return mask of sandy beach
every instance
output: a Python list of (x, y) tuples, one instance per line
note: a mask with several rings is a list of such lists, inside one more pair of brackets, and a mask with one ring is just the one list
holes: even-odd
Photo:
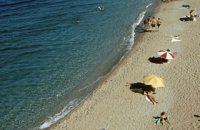
[[(193, 8), (200, 10), (200, 0), (180, 0), (167, 3), (163, 3), (155, 9), (155, 18), (161, 17), (162, 23), (159, 32), (148, 32), (141, 34), (134, 47), (99, 87), (80, 105), (66, 117), (49, 129), (52, 130), (129, 130), (155, 130), (159, 129), (172, 130), (195, 130), (200, 129), (200, 118), (194, 116), (196, 115), (200, 115), (200, 42), (199, 38), (200, 36), (200, 17), (197, 17), (197, 21), (180, 21), (179, 18), (189, 14), (190, 9), (179, 9), (183, 5), (189, 5)], [(150, 104), (144, 97), (144, 95), (137, 93), (131, 91), (128, 83), (132, 83), (143, 82), (143, 77), (149, 74), (154, 74), (162, 78), (165, 82), (165, 87), (156, 89), (156, 97), (158, 100), (158, 104), (154, 105)], [(157, 52), (163, 49), (169, 49), (173, 52), (176, 52), (176, 58), (167, 64), (159, 64), (151, 63), (148, 59), (153, 56), (157, 56)], [(169, 116), (170, 125), (159, 126), (154, 124), (154, 116), (159, 116), (164, 110)], [(181, 42), (171, 42), (171, 36), (175, 35), (180, 35)]]

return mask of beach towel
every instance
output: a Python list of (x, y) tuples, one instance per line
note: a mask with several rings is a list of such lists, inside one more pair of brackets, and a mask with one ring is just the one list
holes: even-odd
[(163, 125), (163, 123), (160, 118), (161, 117), (157, 117), (156, 119), (155, 117), (155, 124), (158, 125)]
[[(155, 124), (158, 125), (163, 125), (163, 123), (160, 118), (161, 117), (154, 117), (155, 119)], [(169, 118), (168, 116), (166, 120), (170, 119)]]
[(180, 42), (181, 40), (177, 38), (173, 38), (172, 37), (171, 42)]

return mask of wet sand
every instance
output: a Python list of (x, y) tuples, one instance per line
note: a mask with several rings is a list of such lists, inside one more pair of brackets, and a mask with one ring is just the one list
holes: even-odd
[[(200, 0), (179, 0), (174, 2), (164, 3), (155, 9), (155, 18), (161, 17), (162, 23), (159, 32), (148, 32), (141, 35), (135, 46), (111, 74), (85, 101), (66, 117), (49, 129), (54, 130), (100, 130), (104, 128), (106, 130), (155, 130), (159, 129), (180, 130), (191, 130), (200, 129), (200, 119), (194, 115), (200, 115), (200, 17), (198, 17), (196, 22), (191, 21), (185, 22), (178, 20), (183, 16), (188, 15), (190, 10), (186, 9), (179, 9), (183, 5), (189, 5), (193, 8), (196, 8), (200, 10)], [(143, 76), (148, 75), (149, 74), (154, 74), (165, 80), (165, 87), (156, 89), (156, 97), (159, 104), (153, 105), (148, 102), (141, 93), (132, 92), (128, 83), (132, 83), (143, 82)], [(157, 56), (157, 51), (163, 49), (169, 49), (173, 52), (176, 52), (176, 58), (170, 62), (172, 63), (160, 64), (151, 63), (148, 59), (153, 56)], [(159, 126), (154, 124), (154, 116), (159, 116), (162, 111), (165, 111), (169, 117), (170, 125)], [(180, 35), (181, 42), (171, 42), (171, 36), (175, 35)]]

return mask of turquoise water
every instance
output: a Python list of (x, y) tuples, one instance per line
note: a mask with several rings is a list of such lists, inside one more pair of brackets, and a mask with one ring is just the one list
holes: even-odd
[[(0, 129), (5, 130), (20, 130), (44, 128), (48, 127), (64, 116), (70, 111), (94, 89), (97, 82), (101, 80), (104, 75), (109, 72), (112, 68), (131, 47), (135, 36), (135, 29), (146, 13), (147, 7), (153, 2), (149, 0), (127, 0), (123, 1), (119, 0), (111, 1), (102, 0), (102, 1), (87, 0), (83, 1), (77, 0), (0, 0), (0, 91)], [(97, 7), (103, 4), (104, 10), (100, 11)]]

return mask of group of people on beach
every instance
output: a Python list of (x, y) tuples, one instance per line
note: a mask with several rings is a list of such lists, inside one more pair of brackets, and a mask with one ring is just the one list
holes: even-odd
[[(148, 18), (144, 19), (144, 31), (159, 31), (159, 30), (161, 23), (161, 19), (159, 18), (155, 19), (157, 18), (149, 16)], [(168, 121), (168, 117), (167, 117), (165, 112), (162, 112), (159, 117), (154, 117), (155, 119), (155, 124), (159, 125), (163, 125), (165, 122), (169, 124), (171, 123)], [(153, 105), (157, 104), (158, 102), (155, 96), (154, 97), (155, 91), (156, 90), (152, 90), (148, 91), (142, 91), (145, 93), (143, 93), (150, 101)], [(190, 10), (189, 14), (190, 15), (185, 18), (187, 18), (186, 20), (184, 19), (186, 22), (188, 19), (192, 21), (196, 21), (196, 19), (194, 18), (198, 17), (197, 11), (195, 8), (194, 10)], [(180, 35), (176, 35), (172, 37), (172, 41), (170, 42), (179, 41), (180, 41), (179, 36), (180, 38)], [(167, 60), (167, 64), (169, 62), (168, 58)], [(171, 50), (167, 49), (168, 52), (171, 52), (169, 51)], [(190, 8), (190, 6), (186, 6), (189, 8)]]
[(144, 31), (147, 31), (145, 32), (150, 31), (159, 31), (159, 29), (161, 25), (161, 19), (159, 18), (155, 19), (157, 18), (153, 17), (149, 16), (149, 17), (144, 19)]
[[(144, 31), (159, 31), (159, 29), (161, 24), (161, 20), (162, 19), (149, 16), (149, 17), (144, 19)], [(138, 85), (138, 82), (137, 85), (135, 88), (141, 88), (142, 92), (145, 96), (145, 97), (150, 103), (154, 105), (158, 103), (158, 102), (155, 96), (155, 89), (152, 88), (153, 86), (146, 85), (149, 89), (147, 89), (146, 90), (145, 85)], [(164, 125), (164, 123), (168, 123), (170, 125), (169, 119), (169, 115), (168, 117), (165, 112), (162, 112), (159, 117), (154, 117), (155, 119), (155, 124), (160, 125)], [(191, 21), (196, 21), (196, 17), (199, 17), (200, 15), (200, 10), (198, 11), (195, 9), (191, 10), (190, 10), (189, 14), (186, 18), (188, 19), (184, 19), (186, 21), (190, 20)], [(177, 35), (171, 36), (171, 42), (177, 42), (182, 40), (180, 40), (180, 36), (179, 34)], [(159, 57), (162, 62), (165, 63), (170, 63), (170, 62), (173, 58), (170, 59)], [(185, 5), (182, 7), (188, 7), (186, 8), (190, 9), (190, 6), (189, 5)], [(199, 115), (195, 115), (195, 117), (199, 118), (200, 117)], [(170, 52), (170, 50), (168, 49), (165, 51)], [(165, 62), (162, 61), (165, 60)], [(130, 88), (132, 89), (131, 86)], [(200, 121), (199, 119), (198, 121)]]

